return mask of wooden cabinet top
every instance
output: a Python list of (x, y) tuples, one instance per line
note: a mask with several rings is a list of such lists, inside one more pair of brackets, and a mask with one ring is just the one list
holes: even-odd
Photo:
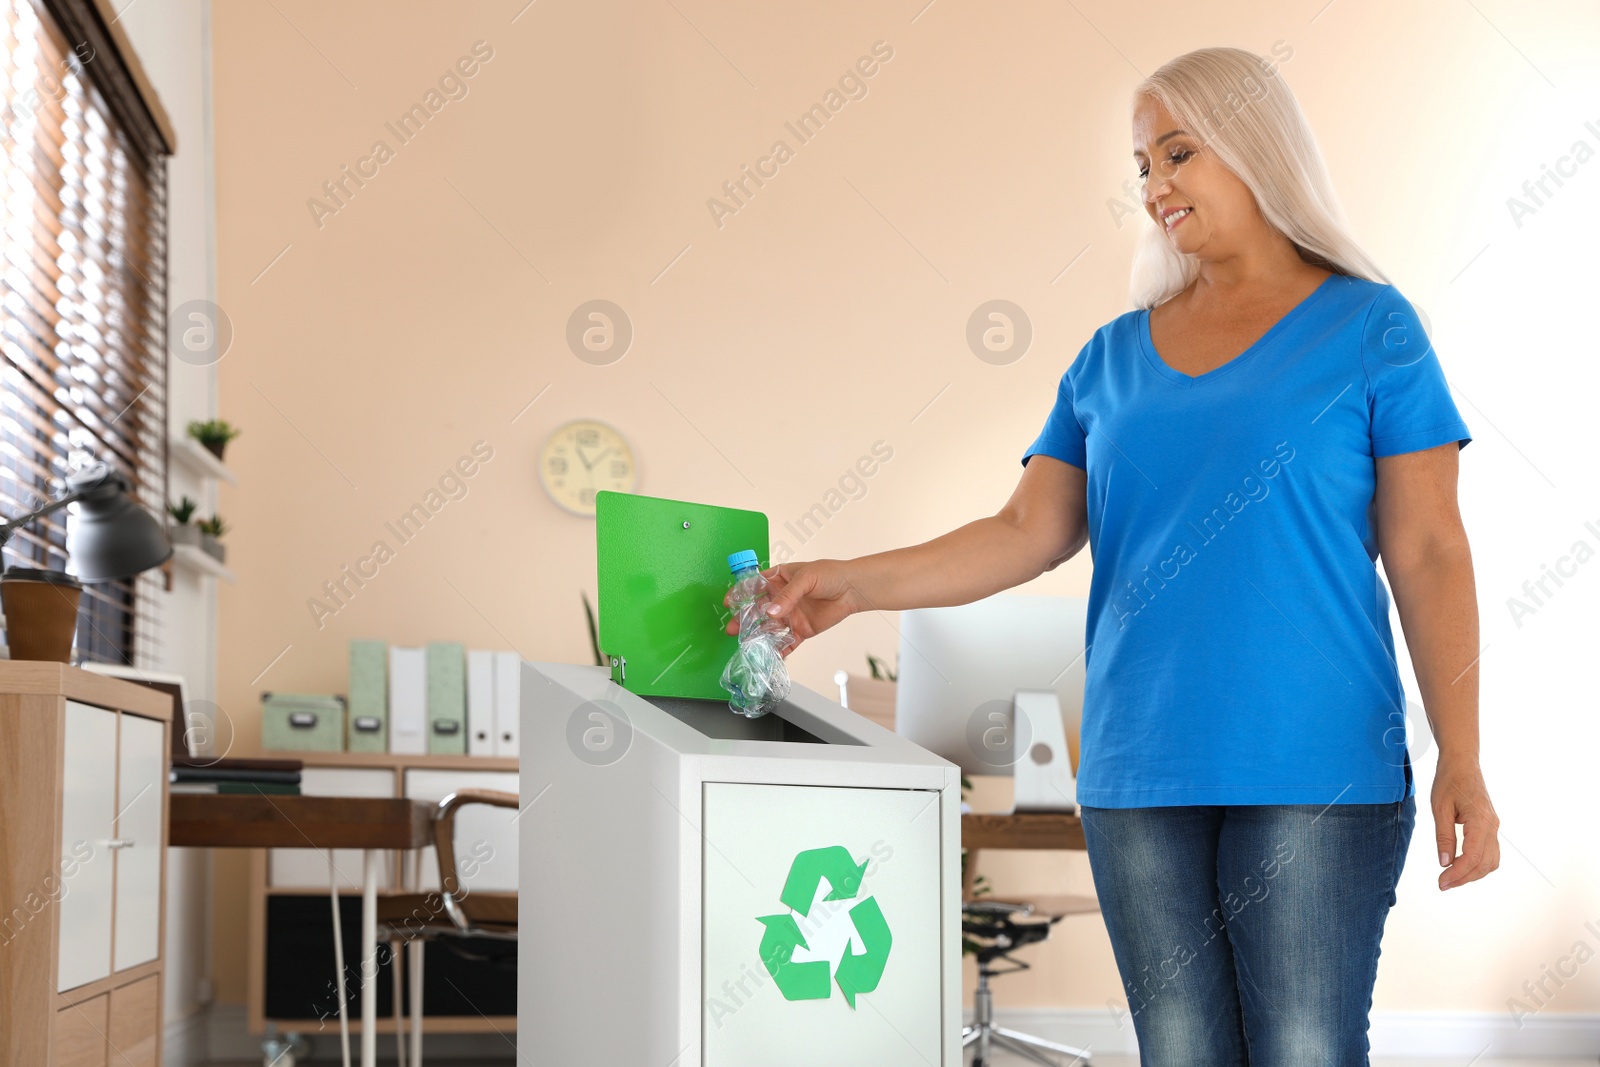
[(167, 693), (131, 682), (90, 672), (64, 664), (45, 661), (0, 660), (0, 694), (60, 696), (87, 704), (123, 711), (171, 722), (173, 700)]

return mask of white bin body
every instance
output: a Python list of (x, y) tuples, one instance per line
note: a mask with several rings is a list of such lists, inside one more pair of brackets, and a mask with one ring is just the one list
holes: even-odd
[(712, 1067), (876, 1067), (899, 1062), (955, 1067), (961, 1063), (959, 769), (802, 686), (767, 720), (744, 721), (715, 703), (640, 697), (612, 683), (605, 668), (525, 662), (522, 676), (518, 1048), (528, 1062), (630, 1067), (646, 1064)]

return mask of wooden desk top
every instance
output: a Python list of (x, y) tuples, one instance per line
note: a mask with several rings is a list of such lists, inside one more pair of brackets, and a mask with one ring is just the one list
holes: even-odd
[[(176, 847), (229, 847), (262, 848), (285, 847), (411, 849), (432, 844), (432, 804), (399, 798), (366, 798), (176, 794), (170, 796), (169, 845)], [(1085, 849), (1082, 826), (1078, 816), (1058, 813), (1024, 813), (1020, 814), (968, 814), (962, 816), (962, 846), (971, 849)]]
[(169, 821), (169, 846), (182, 847), (415, 849), (433, 843), (433, 804), (401, 798), (353, 798), (320, 796), (175, 794), (170, 796)]
[(1086, 848), (1081, 821), (1079, 816), (1061, 813), (1033, 813), (989, 814), (975, 813), (962, 815), (962, 846), (970, 850), (1001, 849), (1055, 850), (1064, 849), (1082, 850)]

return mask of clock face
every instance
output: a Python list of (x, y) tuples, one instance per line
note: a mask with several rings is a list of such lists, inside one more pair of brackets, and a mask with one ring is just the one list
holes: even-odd
[(631, 492), (636, 484), (636, 468), (633, 454), (625, 438), (614, 428), (600, 421), (586, 419), (570, 422), (556, 429), (545, 443), (540, 459), (540, 478), (546, 491), (556, 503), (575, 514), (593, 517), (595, 513), (595, 495), (600, 490)]

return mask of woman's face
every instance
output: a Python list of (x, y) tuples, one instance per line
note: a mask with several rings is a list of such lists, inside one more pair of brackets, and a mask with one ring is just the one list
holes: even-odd
[(1178, 251), (1216, 260), (1237, 252), (1242, 237), (1265, 224), (1248, 187), (1203, 144), (1195, 132), (1184, 130), (1159, 100), (1145, 95), (1139, 99), (1133, 118), (1132, 130), (1135, 164), (1144, 181), (1143, 194), (1146, 210)]

